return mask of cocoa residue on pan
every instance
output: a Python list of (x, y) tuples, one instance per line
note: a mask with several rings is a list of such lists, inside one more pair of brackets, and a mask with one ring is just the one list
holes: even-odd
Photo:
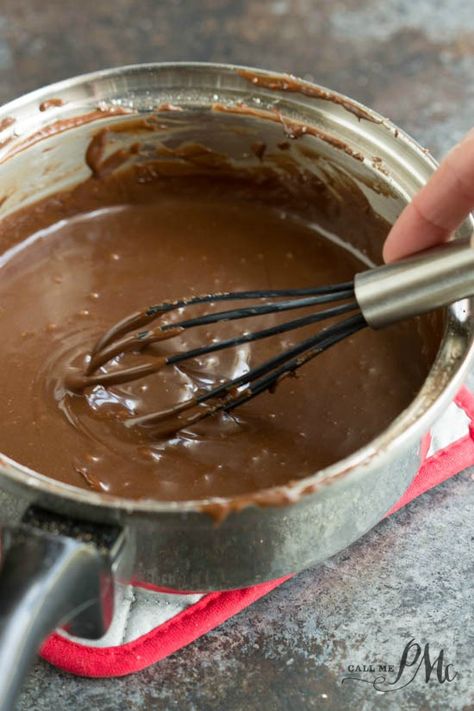
[[(16, 119), (12, 117), (6, 117), (0, 121), (0, 133), (2, 132), (11, 126), (16, 122)], [(7, 138), (0, 142), (0, 149), (4, 147), (9, 143), (10, 143), (13, 137), (11, 134)]]
[(7, 159), (42, 140), (71, 129), (105, 118), (129, 114), (130, 110), (120, 107), (112, 107), (108, 108), (98, 108), (90, 112), (77, 116), (55, 121), (45, 126), (18, 143), (2, 158), (2, 162)]
[(307, 135), (315, 137), (336, 148), (341, 150), (350, 156), (360, 161), (364, 161), (364, 156), (351, 148), (343, 141), (315, 127), (286, 118), (277, 110), (257, 109), (242, 103), (227, 105), (217, 102), (212, 104), (212, 110), (217, 112), (246, 115), (282, 124), (286, 136), (291, 139), (297, 139)]
[(95, 176), (99, 176), (100, 172), (99, 167), (102, 162), (108, 135), (109, 131), (105, 128), (96, 133), (91, 140), (86, 151), (85, 158), (85, 162)]
[(249, 70), (239, 70), (237, 74), (254, 85), (272, 90), (300, 93), (306, 96), (313, 97), (326, 101), (330, 101), (341, 106), (354, 115), (360, 120), (362, 119), (377, 123), (381, 123), (382, 119), (375, 117), (372, 113), (355, 103), (350, 99), (333, 93), (329, 91), (302, 81), (291, 75), (285, 75), (281, 76), (275, 75), (260, 74)]
[(46, 111), (51, 108), (55, 107), (59, 107), (64, 105), (64, 101), (60, 98), (50, 98), (40, 103), (38, 108), (42, 112)]
[(130, 156), (137, 154), (139, 151), (139, 143), (134, 143), (130, 146), (126, 148), (120, 148), (113, 152), (106, 158), (104, 156), (107, 144), (107, 138), (111, 132), (108, 128), (103, 128), (94, 135), (88, 146), (85, 157), (85, 161), (95, 178), (103, 178), (107, 175), (120, 167), (128, 160)]
[(0, 132), (1, 132), (6, 129), (12, 125), (16, 122), (16, 119), (12, 117), (5, 117), (4, 119), (0, 120)]
[(259, 141), (252, 143), (251, 148), (251, 149), (254, 154), (259, 160), (263, 160), (264, 155), (267, 149), (267, 147), (265, 143), (260, 141)]
[(147, 116), (139, 116), (122, 122), (118, 122), (108, 126), (107, 128), (110, 133), (132, 132), (133, 131), (137, 133), (145, 132), (151, 132), (170, 127), (160, 124), (158, 115), (152, 114)]
[(390, 174), (384, 163), (383, 159), (379, 156), (374, 155), (373, 157), (372, 155), (372, 162), (375, 168), (380, 172), (387, 176), (391, 175)]
[(158, 113), (162, 112), (166, 112), (170, 111), (179, 112), (183, 111), (183, 108), (170, 102), (163, 102), (157, 106), (156, 110)]

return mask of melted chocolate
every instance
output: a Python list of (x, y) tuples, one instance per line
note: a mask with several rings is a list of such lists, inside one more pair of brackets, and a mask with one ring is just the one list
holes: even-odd
[[(166, 173), (165, 163), (142, 165), (104, 177), (104, 140), (99, 132), (87, 155), (95, 176), (72, 191), (53, 196), (4, 219), (0, 226), (0, 326), (5, 339), (0, 354), (0, 451), (35, 470), (73, 485), (128, 497), (179, 500), (247, 494), (302, 478), (354, 451), (383, 430), (411, 401), (425, 378), (431, 359), (421, 329), (410, 322), (378, 332), (365, 330), (315, 359), (294, 377), (280, 383), (275, 392), (263, 394), (230, 416), (222, 414), (167, 438), (122, 424), (124, 418), (169, 407), (246, 369), (314, 332), (314, 327), (291, 333), (160, 371), (130, 383), (87, 388), (84, 395), (68, 385), (71, 369), (87, 370), (87, 356), (98, 337), (116, 321), (147, 306), (188, 294), (268, 288), (299, 288), (348, 280), (367, 266), (342, 247), (321, 236), (305, 219), (312, 217), (304, 191), (288, 191), (263, 171), (257, 181), (250, 173), (233, 178), (227, 168), (220, 176), (209, 175), (223, 162), (198, 145), (175, 151), (187, 170)], [(241, 333), (249, 323), (233, 322), (184, 333), (139, 353), (127, 353), (106, 368), (157, 363), (166, 353)], [(357, 227), (382, 234), (387, 226), (362, 207)], [(278, 316), (252, 319), (252, 330), (273, 325)], [(347, 225), (353, 221), (358, 211), (347, 214)], [(256, 161), (264, 157), (259, 146)]]

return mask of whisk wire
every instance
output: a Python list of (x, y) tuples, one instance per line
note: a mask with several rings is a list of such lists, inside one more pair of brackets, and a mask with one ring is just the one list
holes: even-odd
[[(179, 427), (193, 424), (221, 410), (229, 412), (247, 402), (266, 390), (271, 390), (284, 376), (288, 375), (319, 354), (341, 340), (348, 337), (367, 325), (362, 314), (357, 314), (310, 337), (241, 375), (225, 382), (200, 396), (186, 401), (170, 409), (128, 419), (126, 425), (156, 425), (174, 416), (178, 416), (187, 410), (201, 408), (196, 414), (187, 418)], [(244, 391), (235, 395), (231, 394), (244, 384), (246, 386)], [(202, 405), (217, 398), (221, 399), (203, 409)], [(231, 393), (230, 399), (225, 397)]]
[(235, 320), (241, 320), (245, 318), (260, 316), (320, 305), (324, 303), (341, 300), (345, 300), (351, 296), (354, 292), (344, 291), (339, 291), (329, 294), (323, 294), (306, 298), (252, 306), (206, 314), (195, 318), (170, 323), (162, 326), (162, 330), (174, 328), (181, 328), (185, 329), (220, 322)]
[(210, 294), (201, 294), (168, 302), (152, 306), (146, 310), (146, 314), (150, 316), (157, 315), (182, 307), (205, 303), (240, 300), (287, 297), (322, 296), (341, 291), (353, 292), (354, 286), (352, 281), (319, 287), (311, 287), (300, 289), (249, 290), (245, 291), (225, 292), (221, 292)]
[(247, 333), (241, 336), (220, 341), (213, 344), (193, 349), (167, 357), (167, 363), (171, 365), (179, 363), (185, 360), (211, 354), (211, 353), (263, 339), (277, 335), (322, 321), (358, 309), (356, 301), (336, 307), (303, 317), (258, 331)]
[[(197, 296), (157, 305), (128, 317), (114, 325), (93, 347), (85, 375), (96, 384), (100, 376), (91, 377), (99, 368), (117, 355), (134, 350), (142, 350), (148, 346), (159, 341), (172, 338), (187, 329), (219, 322), (266, 315), (320, 305), (332, 301), (347, 300), (354, 297), (353, 285), (349, 283), (306, 289), (229, 292), (218, 294)], [(169, 356), (166, 360), (166, 364), (175, 364), (184, 360), (275, 335), (306, 325), (330, 318), (357, 308), (357, 302), (353, 301), (348, 304), (319, 311), (314, 314), (234, 339), (229, 339), (184, 353)], [(190, 319), (162, 324), (157, 328), (130, 333), (134, 328), (142, 326), (169, 312), (182, 306), (200, 303), (252, 298), (257, 293), (261, 299), (283, 295), (301, 296), (305, 292), (312, 294), (308, 297), (210, 313)]]
[[(171, 431), (190, 425), (219, 411), (230, 412), (265, 391), (272, 390), (281, 379), (292, 373), (323, 351), (367, 325), (359, 310), (352, 281), (341, 284), (301, 289), (247, 291), (200, 295), (159, 304), (132, 315), (114, 325), (96, 344), (92, 351), (86, 374), (78, 379), (80, 388), (97, 385), (110, 385), (127, 382), (155, 373), (166, 365), (176, 365), (185, 361), (244, 344), (278, 335), (352, 312), (359, 312), (331, 325), (245, 372), (171, 408), (125, 419), (126, 425), (156, 426), (170, 419), (174, 421)], [(319, 306), (339, 301), (345, 302), (266, 328), (241, 334), (237, 336), (169, 355), (155, 356), (152, 362), (106, 372), (97, 372), (104, 365), (117, 356), (130, 351), (141, 351), (156, 342), (177, 336), (185, 330), (212, 324)], [(211, 312), (196, 317), (167, 322), (151, 329), (136, 330), (175, 310), (199, 304), (252, 299), (276, 299), (281, 300)]]

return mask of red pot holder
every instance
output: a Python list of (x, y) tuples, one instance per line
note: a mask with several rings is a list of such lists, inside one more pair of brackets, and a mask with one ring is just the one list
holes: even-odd
[[(107, 677), (122, 676), (139, 671), (170, 655), (228, 619), (292, 576), (282, 578), (239, 590), (201, 594), (182, 594), (166, 593), (148, 584), (117, 585), (115, 616), (110, 629), (101, 640), (91, 643), (74, 638), (61, 631), (55, 633), (42, 645), (41, 657), (61, 669), (77, 675), (92, 677)], [(464, 387), (426, 438), (421, 467), (408, 489), (387, 515), (391, 514), (418, 496), (474, 463), (474, 395)]]

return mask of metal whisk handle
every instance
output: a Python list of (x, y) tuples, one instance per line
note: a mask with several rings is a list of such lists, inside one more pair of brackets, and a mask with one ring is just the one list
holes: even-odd
[(466, 297), (474, 295), (474, 249), (470, 245), (470, 239), (463, 239), (454, 241), (395, 263), (371, 269), (355, 276), (355, 295), (361, 310), (369, 326), (373, 328), (379, 328), (412, 316), (418, 315)]

